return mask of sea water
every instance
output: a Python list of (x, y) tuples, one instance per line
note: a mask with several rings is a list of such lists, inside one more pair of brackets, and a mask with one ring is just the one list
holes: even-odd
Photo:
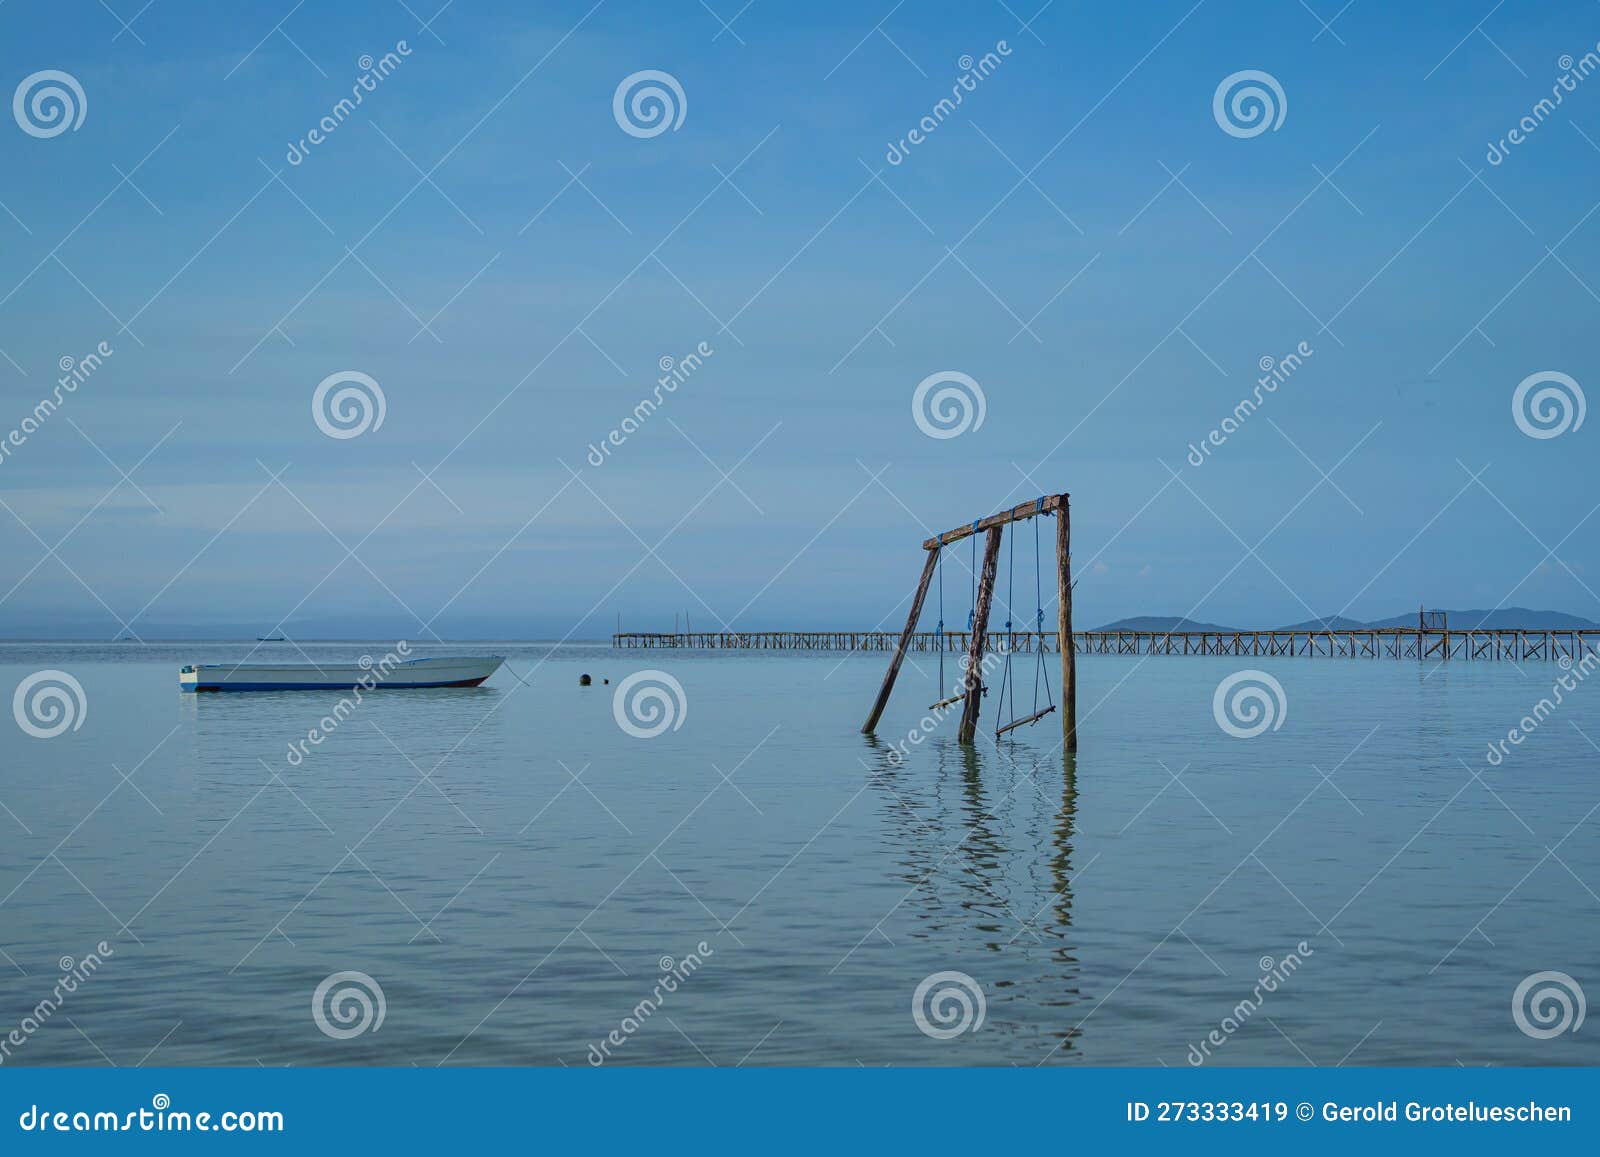
[[(1583, 986), (1600, 995), (1600, 680), (1572, 691), (1494, 766), (1486, 753), (1549, 695), (1556, 665), (1375, 660), (1082, 657), (1079, 752), (1064, 754), (1059, 712), (995, 741), (996, 690), (972, 748), (953, 741), (958, 718), (926, 711), (941, 696), (936, 662), (912, 657), (875, 738), (859, 733), (887, 656), (706, 653), (496, 643), (416, 650), (506, 654), (509, 663), (483, 689), (192, 696), (177, 689), (182, 663), (301, 658), (295, 644), (9, 644), (0, 646), (0, 689), (7, 697), (38, 671), (62, 671), (78, 682), (44, 725), (17, 703), (0, 739), (0, 1064), (775, 1065), (1600, 1064), (1600, 1032), (1574, 1030)], [(1252, 723), (1228, 715), (1216, 689), (1245, 667), (1277, 681)], [(306, 645), (318, 661), (382, 656), (392, 643)], [(1035, 657), (1015, 657), (1019, 715), (1033, 709)]]

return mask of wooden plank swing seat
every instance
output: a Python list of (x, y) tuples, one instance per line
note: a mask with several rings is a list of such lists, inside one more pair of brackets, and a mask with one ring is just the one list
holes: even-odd
[(1056, 706), (1052, 704), (1025, 717), (1014, 720), (998, 727), (995, 732), (996, 738), (1014, 729), (1034, 723), (1056, 710)]

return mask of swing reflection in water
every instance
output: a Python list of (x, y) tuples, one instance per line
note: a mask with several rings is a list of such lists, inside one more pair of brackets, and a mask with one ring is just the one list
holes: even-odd
[[(1082, 941), (1073, 927), (1077, 885), (1077, 755), (1018, 746), (960, 745), (947, 736), (932, 738), (909, 765), (885, 741), (866, 735), (864, 763), (871, 769), (869, 787), (887, 820), (880, 829), (885, 848), (892, 853), (885, 882), (900, 901), (879, 951), (915, 953), (918, 940), (937, 942), (950, 958), (981, 960), (992, 1015), (1003, 1019), (1012, 1004), (1053, 1044), (1050, 1055), (1062, 1060), (1077, 1052), (1083, 1022)], [(874, 936), (868, 932), (846, 956), (851, 959)]]

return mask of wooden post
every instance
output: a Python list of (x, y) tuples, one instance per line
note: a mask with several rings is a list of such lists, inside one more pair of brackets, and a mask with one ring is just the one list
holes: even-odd
[(885, 709), (907, 650), (919, 621), (927, 592), (938, 562), (938, 551), (926, 550), (926, 560), (904, 629), (900, 637), (876, 700), (862, 729), (862, 733), (872, 733)]
[(1075, 666), (1075, 648), (1073, 640), (1071, 563), (1070, 558), (1070, 515), (1068, 495), (1061, 495), (1057, 512), (1058, 630), (1061, 658), (1062, 712), (1065, 752), (1077, 752)]
[(959, 743), (970, 744), (974, 741), (983, 693), (982, 662), (986, 646), (987, 622), (991, 606), (1002, 533), (1002, 525), (993, 525), (987, 531), (968, 655), (964, 708), (958, 736)]

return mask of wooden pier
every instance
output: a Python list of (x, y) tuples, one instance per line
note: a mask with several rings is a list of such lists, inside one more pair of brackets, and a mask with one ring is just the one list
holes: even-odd
[[(1339, 631), (1295, 631), (1275, 630), (1215, 632), (1082, 631), (1073, 633), (1075, 655), (1274, 657), (1526, 662), (1576, 660), (1586, 653), (1600, 655), (1600, 630), (1431, 629), (1409, 627)], [(612, 636), (617, 648), (813, 652), (894, 652), (902, 641), (901, 631), (757, 631), (753, 632), (624, 632)], [(1011, 635), (990, 631), (986, 637), (986, 652), (999, 652), (1010, 646), (1016, 653), (1059, 652), (1058, 632), (1018, 631)], [(908, 653), (966, 654), (972, 646), (969, 632), (913, 632), (905, 642)]]

